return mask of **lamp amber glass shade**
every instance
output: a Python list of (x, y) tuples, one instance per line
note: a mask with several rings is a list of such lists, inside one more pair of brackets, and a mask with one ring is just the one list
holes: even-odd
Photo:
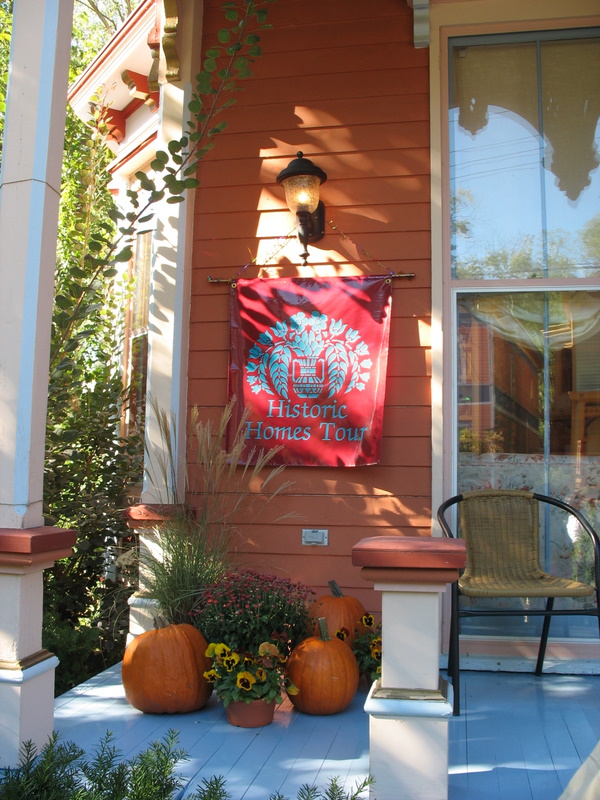
[(293, 175), (282, 180), (285, 192), (286, 202), (289, 208), (293, 213), (304, 212), (312, 213), (316, 210), (319, 203), (320, 186), (321, 180), (317, 175)]

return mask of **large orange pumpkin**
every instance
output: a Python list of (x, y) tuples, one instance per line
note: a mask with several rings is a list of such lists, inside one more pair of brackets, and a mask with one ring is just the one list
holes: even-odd
[(317, 715), (335, 714), (345, 709), (351, 702), (357, 690), (359, 681), (359, 672), (357, 660), (350, 648), (338, 638), (329, 638), (325, 618), (318, 620), (320, 635), (307, 638), (298, 644), (291, 653), (286, 666), (286, 675), (289, 680), (298, 690), (297, 694), (290, 694), (290, 699), (295, 708), (305, 713)]
[(327, 627), (330, 637), (336, 636), (338, 631), (346, 631), (346, 643), (351, 646), (355, 638), (355, 629), (361, 632), (365, 629), (360, 620), (366, 612), (362, 604), (356, 597), (344, 595), (336, 582), (332, 579), (329, 583), (331, 594), (318, 597), (309, 611), (315, 620), (315, 636), (319, 633), (317, 620), (323, 616), (327, 621)]
[(126, 648), (122, 664), (122, 681), (128, 702), (135, 708), (145, 713), (181, 713), (200, 709), (205, 705), (213, 688), (202, 675), (211, 667), (211, 661), (205, 654), (208, 644), (200, 631), (191, 625), (183, 623), (170, 625), (140, 634)]

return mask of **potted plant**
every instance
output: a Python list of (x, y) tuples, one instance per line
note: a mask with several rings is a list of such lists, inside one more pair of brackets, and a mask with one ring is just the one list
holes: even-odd
[(224, 643), (210, 643), (205, 655), (213, 660), (212, 667), (204, 673), (205, 680), (214, 685), (217, 696), (223, 702), (229, 723), (241, 727), (260, 727), (270, 723), (273, 719), (275, 706), (282, 702), (284, 688), (292, 695), (296, 688), (285, 678), (284, 669), (286, 658), (275, 644), (268, 642), (262, 642), (256, 651), (236, 651)]
[(173, 420), (153, 403), (162, 442), (161, 451), (151, 460), (156, 466), (157, 475), (148, 475), (152, 485), (165, 487), (168, 502), (160, 508), (166, 509), (145, 547), (140, 547), (140, 584), (144, 594), (155, 602), (161, 615), (171, 623), (190, 623), (189, 612), (202, 602), (202, 590), (232, 569), (238, 542), (243, 538), (240, 523), (242, 517), (250, 525), (259, 512), (290, 484), (276, 481), (284, 466), (271, 467), (270, 461), (280, 448), (252, 453), (244, 464), (246, 413), (230, 437), (230, 444), (225, 444), (234, 403), (232, 399), (225, 408), (217, 424), (199, 419), (197, 409), (191, 410), (189, 451), (193, 460), (188, 465), (185, 490), (186, 503), (179, 502), (175, 489), (177, 473), (175, 451), (176, 430)]
[(225, 641), (231, 649), (238, 651), (256, 651), (263, 642), (274, 642), (286, 657), (295, 645), (311, 633), (312, 625), (310, 610), (315, 594), (310, 587), (300, 582), (295, 582), (288, 578), (262, 573), (246, 568), (238, 568), (225, 573), (199, 593), (197, 607), (189, 614), (189, 619), (202, 633), (208, 642)]
[(373, 615), (369, 613), (365, 613), (361, 619), (362, 630), (358, 632), (352, 644), (352, 648), (358, 662), (360, 674), (366, 676), (371, 682), (376, 680), (381, 677), (382, 644), (381, 627), (381, 623), (375, 624), (375, 619)]

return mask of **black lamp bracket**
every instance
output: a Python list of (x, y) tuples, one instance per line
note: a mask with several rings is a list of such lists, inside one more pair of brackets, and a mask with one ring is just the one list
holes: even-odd
[(303, 211), (297, 211), (297, 231), (298, 239), (302, 246), (304, 251), (299, 254), (303, 260), (303, 265), (307, 264), (308, 252), (307, 247), (308, 243), (312, 243), (320, 241), (325, 236), (325, 208), (323, 202), (320, 201), (315, 212)]

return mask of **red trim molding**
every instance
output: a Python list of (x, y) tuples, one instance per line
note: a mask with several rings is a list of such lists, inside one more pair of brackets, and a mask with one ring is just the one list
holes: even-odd
[(77, 534), (75, 530), (44, 526), (22, 529), (0, 528), (0, 566), (19, 567), (37, 567), (42, 568), (49, 563), (72, 555), (72, 549), (76, 542)]
[(135, 529), (155, 527), (166, 520), (175, 517), (178, 513), (189, 512), (184, 505), (166, 504), (138, 504), (126, 508), (123, 512), (123, 516), (128, 526)]
[(362, 539), (352, 549), (352, 565), (362, 567), (361, 576), (367, 582), (397, 584), (432, 584), (443, 585), (455, 582), (466, 562), (466, 547), (464, 541), (457, 539), (422, 537), (382, 536)]

